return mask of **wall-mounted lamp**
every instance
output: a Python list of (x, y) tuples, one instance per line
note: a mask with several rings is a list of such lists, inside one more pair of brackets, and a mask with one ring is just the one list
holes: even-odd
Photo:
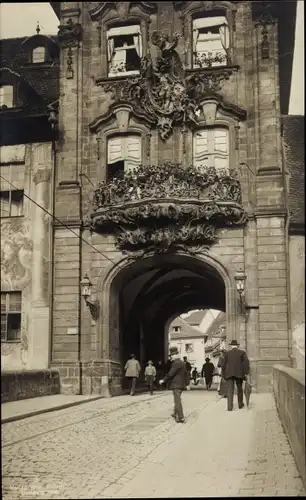
[(245, 314), (246, 310), (248, 307), (245, 300), (245, 287), (246, 277), (244, 273), (241, 270), (236, 273), (235, 277), (236, 283), (236, 288), (239, 295), (241, 313)]
[(91, 295), (92, 286), (93, 286), (88, 276), (86, 274), (81, 281), (80, 284), (81, 289), (81, 293), (85, 300), (86, 306), (89, 307), (90, 312), (93, 319), (96, 321), (99, 315), (99, 301), (97, 300), (93, 302), (91, 302), (88, 300)]

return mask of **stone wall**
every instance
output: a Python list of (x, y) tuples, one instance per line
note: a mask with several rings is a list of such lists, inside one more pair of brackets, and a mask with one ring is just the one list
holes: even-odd
[(289, 251), (290, 273), (290, 295), (291, 317), (292, 345), (292, 354), (294, 366), (299, 369), (305, 369), (305, 236), (299, 235), (291, 235), (289, 238)]
[(273, 384), (274, 394), (279, 415), (290, 443), (292, 451), (305, 486), (306, 486), (305, 446), (305, 371), (285, 367), (281, 365), (275, 365), (273, 368)]
[(48, 211), (52, 211), (51, 174), (52, 155), (50, 143), (40, 144), (31, 144), (1, 147), (1, 175), (10, 182), (1, 179), (1, 191), (8, 191), (16, 189), (24, 190), (23, 207), (23, 215), (8, 217), (1, 217), (1, 292), (17, 291), (22, 293), (21, 314), (21, 332), (20, 339), (13, 341), (2, 341), (1, 360), (3, 370), (33, 369), (47, 369), (49, 362), (49, 298), (50, 292), (49, 285), (51, 236), (50, 231), (51, 220), (41, 208), (31, 201), (31, 198)]
[[(245, 318), (238, 314), (238, 298), (228, 318), (242, 347), (246, 348), (250, 357), (253, 382), (258, 390), (272, 390), (272, 367), (276, 362), (289, 363), (289, 356), (286, 249), (284, 181), (280, 124), (277, 23), (267, 24), (268, 58), (264, 58), (261, 51), (262, 25), (252, 18), (251, 2), (235, 3), (235, 29), (232, 10), (230, 14), (232, 71), (228, 79), (223, 82), (219, 93), (224, 100), (246, 110), (246, 120), (239, 119), (230, 112), (221, 113), (219, 108), (216, 123), (226, 124), (230, 129), (231, 166), (240, 168), (243, 204), (250, 220), (245, 228), (221, 230), (218, 242), (206, 252), (220, 262), (232, 278), (239, 269), (246, 273), (246, 300), (249, 307)], [(114, 379), (112, 362), (117, 362), (118, 350), (113, 342), (119, 325), (113, 324), (114, 334), (111, 341), (104, 336), (105, 316), (102, 296), (95, 295), (102, 305), (99, 321), (92, 320), (84, 302), (79, 296), (79, 282), (84, 274), (88, 272), (96, 293), (101, 284), (101, 277), (105, 269), (123, 256), (116, 248), (114, 236), (91, 235), (81, 224), (91, 214), (91, 199), (94, 188), (100, 180), (105, 179), (107, 156), (107, 137), (112, 133), (118, 133), (119, 126), (114, 115), (104, 116), (112, 101), (110, 94), (103, 91), (99, 82), (107, 76), (107, 53), (106, 30), (122, 18), (121, 5), (118, 12), (110, 6), (100, 5), (101, 14), (92, 20), (89, 11), (90, 4), (84, 3), (80, 10), (77, 2), (65, 3), (61, 4), (61, 25), (69, 20), (82, 24), (83, 34), (82, 42), (72, 48), (73, 76), (67, 77), (67, 65), (70, 57), (67, 48), (61, 49), (60, 106), (60, 120), (61, 140), (58, 146), (56, 181), (56, 215), (67, 227), (55, 227), (54, 297), (52, 362), (57, 366), (67, 362), (65, 378), (70, 379), (68, 364), (95, 362), (100, 368), (99, 380)], [(125, 21), (138, 19), (144, 34), (144, 54), (149, 45), (153, 59), (160, 51), (150, 41), (153, 30), (159, 30), (171, 36), (174, 31), (182, 34), (177, 50), (186, 67), (190, 70), (191, 32), (191, 2), (187, 2), (187, 14), (173, 9), (173, 2), (157, 3), (157, 12), (144, 12), (143, 7), (132, 3), (126, 7)], [(126, 130), (138, 130), (144, 141), (144, 163), (162, 163), (168, 160), (179, 161), (186, 165), (192, 162), (192, 134), (190, 130), (183, 135), (180, 127), (175, 128), (171, 137), (163, 142), (155, 128), (132, 116)], [(65, 390), (77, 390), (78, 382), (70, 380)], [(93, 133), (89, 127), (95, 120), (98, 124)], [(203, 9), (201, 2), (192, 2), (195, 8)], [(91, 382), (90, 377), (83, 387), (88, 389)]]
[(1, 402), (3, 403), (42, 396), (55, 395), (60, 393), (60, 383), (59, 372), (56, 370), (25, 370), (23, 371), (7, 371), (1, 373)]

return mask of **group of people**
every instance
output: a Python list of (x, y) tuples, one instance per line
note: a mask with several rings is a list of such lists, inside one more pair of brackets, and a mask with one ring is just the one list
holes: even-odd
[[(233, 410), (234, 387), (237, 386), (238, 409), (244, 408), (243, 397), (243, 381), (247, 381), (249, 373), (249, 361), (246, 352), (240, 349), (237, 340), (232, 340), (230, 344), (231, 349), (224, 352), (219, 362), (219, 366), (221, 370), (221, 378), (226, 381), (227, 389), (227, 408), (229, 412)], [(158, 380), (159, 386), (165, 385), (173, 391), (174, 407), (172, 416), (177, 423), (184, 423), (185, 421), (182, 404), (181, 395), (183, 391), (187, 389), (190, 383), (191, 373), (191, 366), (187, 359), (181, 360), (177, 347), (170, 347), (169, 356), (169, 362), (167, 372), (164, 377)], [(136, 381), (139, 376), (141, 369), (140, 364), (133, 353), (125, 366), (125, 376), (131, 380), (131, 387), (130, 394), (134, 396), (136, 385)], [(212, 382), (215, 368), (212, 362), (207, 357), (202, 368), (202, 376), (205, 378), (207, 389), (210, 389)], [(153, 394), (153, 386), (158, 372), (150, 359), (145, 369), (145, 378), (149, 388), (150, 393)]]

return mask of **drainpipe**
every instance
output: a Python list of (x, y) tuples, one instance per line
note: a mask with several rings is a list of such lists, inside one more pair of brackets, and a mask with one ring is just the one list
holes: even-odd
[[(79, 111), (80, 93), (79, 82), (80, 60), (80, 50), (78, 46), (76, 67), (77, 89), (77, 93), (76, 98), (77, 102), (76, 123), (76, 166), (80, 174), (82, 174), (82, 162), (79, 166), (80, 157), (82, 154), (82, 134), (79, 135), (79, 127), (80, 115)], [(79, 376), (79, 395), (83, 395), (83, 383), (82, 378), (83, 378), (82, 355), (81, 323), (82, 311), (82, 297), (79, 288), (78, 315), (78, 354)], [(78, 175), (76, 179), (79, 179), (79, 216), (80, 220), (79, 237), (79, 275), (82, 280), (82, 245), (83, 223), (82, 198), (82, 175)], [(83, 70), (82, 73), (82, 80), (81, 84), (83, 84)], [(79, 150), (81, 151), (79, 156)]]
[[(54, 242), (55, 236), (54, 223), (54, 219), (52, 218), (51, 223), (50, 248), (51, 260), (49, 267), (50, 284), (49, 307), (50, 314), (49, 317), (49, 366), (52, 362), (53, 346), (53, 316), (54, 294)], [(52, 131), (51, 152), (51, 162), (52, 168), (51, 185), (52, 207), (52, 217), (55, 216), (55, 196), (56, 174), (56, 142), (58, 130), (58, 115), (53, 105), (50, 105), (49, 110), (49, 116), (48, 120), (51, 126)]]

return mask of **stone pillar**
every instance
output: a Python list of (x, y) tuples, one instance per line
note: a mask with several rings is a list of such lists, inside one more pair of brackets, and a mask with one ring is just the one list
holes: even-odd
[(39, 206), (35, 205), (35, 214), (33, 224), (33, 249), (32, 272), (32, 308), (31, 327), (29, 333), (29, 369), (45, 369), (49, 367), (49, 353), (50, 349), (49, 340), (49, 313), (48, 294), (45, 285), (46, 275), (45, 277), (47, 260), (46, 257), (48, 251), (49, 237), (49, 233), (46, 218), (46, 213), (42, 208), (48, 209), (49, 203), (49, 183), (51, 176), (51, 170), (47, 168), (39, 168), (34, 175), (33, 179), (36, 186), (35, 193), (35, 200)]
[(48, 169), (39, 169), (34, 175), (34, 181), (36, 185), (35, 194), (35, 200), (39, 206), (35, 205), (35, 215), (33, 231), (33, 256), (32, 279), (32, 294), (33, 306), (48, 306), (48, 301), (47, 297), (44, 291), (44, 268), (45, 252), (48, 245), (46, 225), (46, 213), (41, 207), (48, 209), (49, 187), (49, 182), (51, 175), (51, 171)]

